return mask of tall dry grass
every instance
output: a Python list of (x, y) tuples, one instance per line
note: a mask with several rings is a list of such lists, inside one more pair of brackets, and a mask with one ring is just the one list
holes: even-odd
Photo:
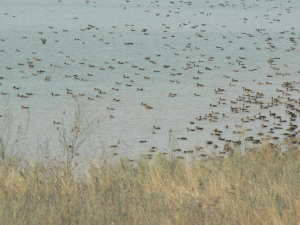
[(188, 165), (182, 161), (158, 154), (153, 160), (139, 159), (132, 162), (123, 158), (115, 164), (104, 160), (101, 164), (91, 163), (87, 172), (72, 172), (75, 166), (67, 167), (57, 161), (52, 161), (46, 164), (20, 164), (18, 159), (4, 167), (2, 162), (0, 178), (0, 224), (7, 224), (299, 224), (300, 218), (300, 152), (295, 150), (282, 153), (265, 142), (256, 152), (247, 152), (243, 154), (232, 152), (226, 159), (213, 158), (196, 161), (191, 160)]

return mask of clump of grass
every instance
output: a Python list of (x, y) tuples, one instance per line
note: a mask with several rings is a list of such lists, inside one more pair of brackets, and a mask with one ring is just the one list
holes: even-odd
[(87, 172), (78, 172), (64, 166), (57, 161), (52, 161), (45, 164), (15, 164), (1, 168), (0, 181), (0, 224), (7, 224), (153, 224), (277, 224), (297, 224), (300, 220), (300, 182), (300, 151), (292, 151), (282, 152), (265, 142), (260, 148), (243, 154), (233, 152), (225, 159), (212, 158), (200, 161), (190, 161), (189, 165), (159, 154), (151, 161), (142, 158), (131, 162), (122, 157), (116, 164), (105, 160), (100, 164), (91, 161)]

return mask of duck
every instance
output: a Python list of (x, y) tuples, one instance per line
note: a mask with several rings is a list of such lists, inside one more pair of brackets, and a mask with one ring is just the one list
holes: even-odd
[(195, 129), (191, 129), (187, 127), (187, 131), (195, 131)]
[(115, 145), (111, 145), (110, 148), (117, 148), (119, 146)]
[(204, 87), (204, 85), (203, 84), (197, 83), (197, 86), (200, 87)]
[(174, 97), (178, 95), (176, 94), (169, 93), (169, 97)]

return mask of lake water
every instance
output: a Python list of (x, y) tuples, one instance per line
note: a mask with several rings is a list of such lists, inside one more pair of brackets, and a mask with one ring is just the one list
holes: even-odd
[[(124, 1), (108, 0), (89, 2), (76, 0), (48, 1), (37, 0), (33, 1), (5, 0), (0, 2), (0, 58), (1, 62), (0, 73), (0, 91), (9, 95), (0, 95), (0, 108), (4, 111), (7, 106), (11, 110), (14, 120), (12, 127), (10, 145), (15, 140), (17, 127), (21, 125), (24, 131), (29, 110), (30, 118), (26, 135), (20, 148), (23, 152), (35, 153), (38, 145), (45, 146), (45, 140), (50, 140), (50, 150), (55, 153), (60, 147), (57, 128), (53, 121), (62, 122), (64, 117), (65, 126), (70, 126), (74, 103), (72, 94), (67, 94), (67, 88), (74, 95), (85, 94), (81, 97), (76, 97), (87, 104), (87, 115), (89, 120), (100, 117), (102, 122), (86, 142), (85, 148), (89, 147), (100, 152), (104, 147), (109, 154), (114, 153), (132, 158), (148, 153), (149, 148), (156, 147), (158, 152), (171, 152), (172, 148), (181, 149), (176, 155), (183, 155), (183, 151), (194, 150), (196, 146), (203, 147), (202, 151), (219, 153), (226, 141), (219, 141), (217, 135), (212, 135), (214, 128), (222, 131), (221, 138), (237, 141), (253, 135), (254, 139), (261, 139), (258, 132), (282, 139), (291, 121), (286, 109), (300, 115), (295, 108), (299, 107), (299, 50), (297, 44), (300, 36), (299, 29), (300, 13), (298, 1), (187, 1)], [(208, 115), (213, 112), (219, 112), (217, 122), (209, 122), (210, 118), (199, 121), (196, 117)], [(263, 98), (255, 99), (264, 104), (254, 104), (246, 101), (258, 93), (263, 93)], [(260, 115), (266, 115), (265, 121), (256, 120), (245, 123), (241, 122)], [(271, 107), (271, 97), (276, 98), (280, 96), (281, 105)], [(283, 82), (292, 82), (295, 89), (286, 91), (286, 87), (282, 87)], [(280, 121), (269, 114), (269, 110), (287, 121), (277, 125)], [(250, 105), (237, 113), (232, 113), (231, 107), (243, 108), (243, 105)], [(287, 109), (285, 103), (295, 104), (294, 110)], [(203, 127), (203, 130), (186, 131), (196, 126)], [(26, 98), (17, 97), (27, 93), (34, 93)], [(146, 103), (154, 109), (147, 109), (140, 102)], [(104, 92), (99, 99), (95, 97), (100, 94), (96, 88)], [(217, 94), (214, 89), (226, 89)], [(213, 141), (213, 145), (207, 145), (206, 141)], [(254, 146), (251, 142), (244, 142), (248, 146)], [(41, 38), (46, 38), (46, 44), (42, 43)], [(193, 156), (199, 155), (199, 151), (194, 151)], [(238, 132), (244, 130), (244, 134), (232, 134)], [(28, 61), (32, 62), (33, 68), (29, 67)], [(178, 95), (169, 98), (170, 93)], [(273, 129), (275, 125), (283, 129)], [(107, 111), (107, 107), (116, 109)], [(153, 125), (162, 129), (153, 129)], [(188, 140), (179, 140), (182, 136)], [(109, 148), (116, 144), (118, 148)], [(46, 82), (45, 77), (52, 77)], [(197, 87), (197, 83), (205, 85)], [(244, 91), (243, 87), (252, 91)], [(60, 95), (53, 97), (51, 93)], [(22, 105), (30, 109), (22, 109)], [(283, 92), (275, 91), (282, 88)], [(296, 119), (292, 124), (298, 124)], [(20, 89), (13, 89), (14, 85)], [(40, 70), (46, 72), (36, 73)]]

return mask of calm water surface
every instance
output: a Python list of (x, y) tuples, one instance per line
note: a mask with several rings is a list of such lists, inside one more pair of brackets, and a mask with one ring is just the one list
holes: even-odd
[[(74, 111), (72, 94), (67, 94), (66, 87), (75, 95), (84, 94), (80, 99), (88, 104), (87, 114), (90, 119), (101, 117), (101, 123), (87, 142), (95, 149), (105, 148), (109, 153), (116, 152), (120, 155), (134, 157), (145, 153), (154, 146), (161, 152), (170, 152), (171, 148), (179, 148), (183, 151), (195, 149), (195, 146), (203, 147), (203, 151), (209, 152), (213, 151), (218, 154), (225, 142), (219, 141), (217, 136), (211, 134), (215, 128), (222, 131), (221, 138), (237, 141), (249, 136), (259, 139), (258, 132), (262, 132), (272, 137), (279, 136), (281, 141), (285, 136), (281, 135), (289, 126), (290, 118), (286, 113), (287, 98), (299, 99), (299, 90), (288, 91), (286, 96), (275, 89), (282, 89), (283, 82), (293, 82), (294, 88), (299, 89), (299, 50), (297, 44), (300, 36), (299, 29), (300, 13), (298, 1), (203, 1), (184, 2), (180, 1), (138, 1), (134, 0), (128, 1), (105, 0), (94, 2), (63, 0), (61, 2), (36, 0), (32, 1), (0, 1), (0, 51), (1, 92), (10, 94), (0, 96), (0, 107), (4, 111), (9, 96), (9, 106), (14, 117), (13, 132), (20, 125), (25, 126), (28, 111), (20, 106), (29, 106), (30, 120), (23, 150), (34, 152), (38, 144), (50, 138), (52, 151), (59, 150), (57, 126), (52, 122), (66, 120), (66, 124), (72, 123), (62, 115), (69, 115)], [(280, 95), (282, 103), (277, 106), (261, 109), (261, 105), (242, 101), (232, 104), (238, 98), (255, 96), (257, 92), (264, 93), (263, 98), (257, 99), (266, 106), (271, 104), (271, 98)], [(282, 129), (268, 133), (279, 120), (269, 116), (269, 111), (275, 112), (288, 122), (281, 124)], [(197, 121), (196, 117), (208, 115), (213, 112), (219, 112), (217, 122), (207, 120)], [(242, 123), (242, 119), (258, 117), (259, 113), (266, 116), (266, 121), (258, 120)], [(243, 104), (251, 107), (233, 114), (230, 107), (243, 108)], [(232, 134), (245, 128), (253, 129), (242, 134)], [(192, 129), (196, 126), (203, 127), (203, 130), (187, 131), (187, 127)], [(107, 93), (100, 98), (96, 98), (99, 93), (95, 88)], [(219, 148), (205, 144), (209, 140), (213, 141)], [(146, 109), (140, 102), (149, 104), (153, 109)], [(34, 93), (27, 98), (17, 97), (27, 93)], [(220, 88), (226, 90), (217, 95), (214, 90)], [(33, 62), (34, 68), (29, 68), (28, 61)], [(244, 92), (243, 87), (250, 89), (253, 92)], [(154, 130), (153, 125), (161, 127), (161, 130)], [(220, 98), (225, 99), (223, 104), (218, 104)], [(46, 44), (42, 44), (41, 38), (46, 38)], [(268, 63), (269, 58), (275, 58), (272, 63)], [(196, 83), (201, 83), (205, 87), (198, 87)], [(174, 97), (169, 97), (170, 93), (178, 94)], [(46, 76), (51, 77), (50, 81), (45, 81)], [(37, 74), (38, 69), (46, 72)], [(170, 141), (171, 135), (173, 139), (173, 147)], [(188, 140), (178, 140), (182, 136)], [(118, 148), (108, 147), (118, 144)], [(51, 96), (52, 92), (60, 96)], [(108, 106), (116, 110), (107, 110)], [(239, 129), (234, 125), (243, 125)], [(128, 46), (123, 43), (134, 43)], [(78, 75), (78, 79), (74, 79), (74, 75)], [(144, 91), (136, 91), (140, 87)], [(211, 103), (218, 107), (210, 107)], [(148, 142), (140, 143), (140, 139)], [(119, 98), (120, 102), (112, 101)], [(298, 103), (292, 102), (298, 108)], [(20, 89), (13, 89), (14, 85)], [(252, 146), (251, 142), (246, 146)]]

